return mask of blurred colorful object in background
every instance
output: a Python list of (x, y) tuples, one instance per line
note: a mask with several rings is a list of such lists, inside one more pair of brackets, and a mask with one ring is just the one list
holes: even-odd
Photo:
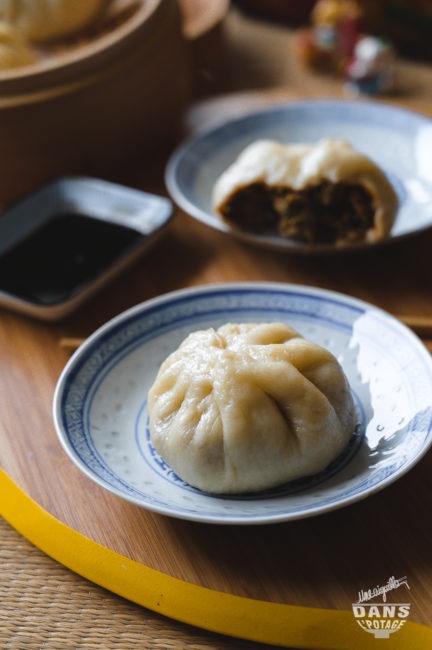
[(394, 51), (392, 47), (387, 41), (377, 37), (371, 36), (361, 36), (356, 43), (352, 57), (346, 69), (347, 87), (353, 94), (374, 95), (385, 94), (391, 92), (395, 85), (395, 63), (396, 59)]
[(318, 70), (343, 74), (354, 53), (356, 45), (363, 31), (363, 13), (359, 3), (354, 0), (319, 0), (314, 6), (310, 16), (311, 26), (298, 31), (296, 43), (297, 53), (305, 64)]
[[(432, 60), (432, 0), (358, 0), (358, 4), (362, 12), (365, 32), (369, 34), (390, 40), (401, 54), (409, 57)], [(307, 23), (317, 0), (234, 0), (233, 4), (244, 10), (261, 17), (296, 26)]]

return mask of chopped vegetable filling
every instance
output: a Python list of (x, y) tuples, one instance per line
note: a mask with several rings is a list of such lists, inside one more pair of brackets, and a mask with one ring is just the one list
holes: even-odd
[(364, 240), (365, 234), (373, 225), (375, 209), (372, 195), (360, 184), (344, 182), (333, 183), (327, 180), (300, 190), (284, 187), (271, 187), (262, 182), (257, 182), (238, 190), (226, 201), (221, 210), (224, 219), (240, 229), (263, 234), (276, 234), (283, 237), (297, 239), (311, 243), (329, 243), (354, 242)]

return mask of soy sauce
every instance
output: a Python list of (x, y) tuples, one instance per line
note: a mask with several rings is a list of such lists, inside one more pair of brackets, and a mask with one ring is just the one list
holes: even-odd
[(36, 304), (48, 306), (63, 302), (77, 293), (123, 255), (141, 238), (142, 234), (128, 227), (111, 223), (78, 213), (64, 213), (55, 215), (34, 231), (25, 239), (0, 256), (0, 290), (4, 291)]

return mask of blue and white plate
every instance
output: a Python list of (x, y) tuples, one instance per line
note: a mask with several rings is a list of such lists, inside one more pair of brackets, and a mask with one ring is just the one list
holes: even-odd
[[(432, 443), (432, 360), (427, 350), (415, 335), (396, 319), (369, 304), (337, 293), (295, 285), (272, 283), (234, 283), (207, 286), (170, 293), (139, 305), (114, 318), (89, 337), (71, 358), (57, 384), (53, 406), (54, 420), (61, 443), (73, 462), (89, 477), (114, 494), (150, 510), (180, 518), (211, 523), (259, 524), (284, 521), (317, 515), (360, 500), (392, 483), (415, 465)], [(356, 430), (346, 451), (321, 474), (291, 483), (270, 491), (246, 496), (222, 497), (205, 494), (180, 480), (153, 449), (148, 434), (147, 394), (161, 363), (190, 332), (231, 322), (267, 322), (286, 321), (308, 338), (327, 348), (337, 357), (349, 379), (357, 410)]]
[(338, 253), (357, 248), (362, 249), (371, 244), (355, 244), (341, 248), (326, 244), (312, 247), (294, 240), (276, 236), (251, 234), (230, 227), (215, 215), (212, 206), (212, 193), (215, 181), (249, 143), (262, 138), (274, 139), (283, 143), (312, 143), (324, 138), (347, 140), (356, 149), (370, 158), (383, 169), (399, 197), (399, 211), (390, 237), (384, 244), (432, 227), (432, 120), (412, 111), (379, 103), (341, 100), (331, 101), (308, 100), (281, 104), (229, 120), (202, 132), (181, 146), (173, 154), (166, 168), (166, 185), (173, 199), (187, 213), (211, 227), (234, 235), (252, 243), (267, 247), (309, 253), (325, 252)]

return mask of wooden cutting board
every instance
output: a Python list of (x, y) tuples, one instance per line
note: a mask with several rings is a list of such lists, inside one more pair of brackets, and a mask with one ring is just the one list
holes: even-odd
[[(359, 628), (350, 609), (360, 591), (388, 581), (389, 577), (409, 577), (411, 610), (408, 624), (389, 639), (386, 648), (427, 647), (432, 638), (432, 567), (431, 563), (432, 531), (428, 523), (432, 485), (432, 458), (431, 453), (396, 484), (358, 504), (318, 517), (283, 524), (251, 527), (202, 524), (178, 520), (152, 513), (110, 494), (82, 474), (67, 457), (57, 439), (50, 411), (54, 387), (70, 353), (59, 344), (64, 337), (86, 337), (106, 320), (134, 304), (170, 290), (198, 284), (242, 279), (302, 282), (349, 292), (391, 309), (400, 300), (382, 279), (373, 283), (370, 271), (365, 270), (368, 281), (358, 280), (358, 260), (328, 261), (325, 269), (315, 260), (288, 258), (242, 245), (179, 214), (167, 231), (139, 263), (66, 321), (51, 324), (38, 322), (4, 311), (0, 312), (0, 444), (3, 472), (0, 484), (1, 514), (31, 541), (66, 566), (114, 592), (168, 616), (210, 630), (288, 647), (315, 648), (376, 648), (376, 639)], [(381, 261), (396, 269), (401, 253), (407, 260), (426, 259), (432, 239), (427, 234), (416, 244), (397, 246), (382, 253)], [(404, 297), (422, 306), (428, 298), (419, 284), (425, 268), (412, 264), (405, 275)]]

